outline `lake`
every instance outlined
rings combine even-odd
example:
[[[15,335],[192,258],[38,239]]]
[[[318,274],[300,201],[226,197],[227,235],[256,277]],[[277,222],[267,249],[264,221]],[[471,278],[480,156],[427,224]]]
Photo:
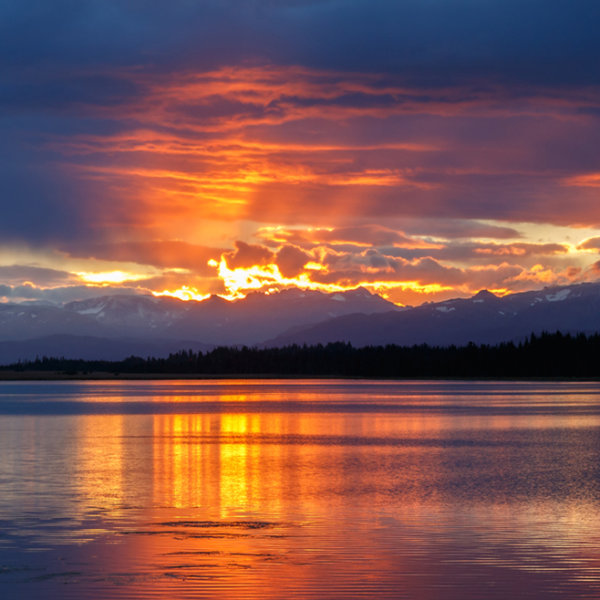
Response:
[[[278,599],[410,599],[427,600],[600,598],[600,384],[580,382],[392,382],[329,380],[187,380],[181,381],[39,382],[0,382],[0,597],[7,599],[243,598]]]

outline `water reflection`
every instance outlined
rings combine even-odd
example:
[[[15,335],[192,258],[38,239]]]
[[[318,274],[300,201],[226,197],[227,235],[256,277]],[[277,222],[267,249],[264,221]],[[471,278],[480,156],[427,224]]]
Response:
[[[600,596],[600,396],[592,384],[563,385],[553,397],[544,386],[487,386],[368,383],[211,382],[118,383],[8,388],[0,398],[0,482],[0,592],[6,597],[82,598],[170,597],[363,598],[591,598]],[[35,407],[45,399],[70,409],[50,416]],[[30,414],[15,413],[14,402],[30,405]],[[117,408],[136,404],[135,414]]]

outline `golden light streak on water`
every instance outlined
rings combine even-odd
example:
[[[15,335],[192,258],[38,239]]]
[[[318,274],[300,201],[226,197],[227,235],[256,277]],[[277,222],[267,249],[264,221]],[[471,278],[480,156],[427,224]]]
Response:
[[[110,509],[117,517],[124,493],[125,477],[126,477],[124,461],[126,457],[123,445],[124,425],[124,415],[91,415],[84,419],[77,420],[76,424],[78,430],[74,439],[76,446],[73,451],[77,457],[76,466],[76,471],[73,475],[78,483],[77,488],[81,498],[80,506],[84,506],[88,503],[97,503]]]

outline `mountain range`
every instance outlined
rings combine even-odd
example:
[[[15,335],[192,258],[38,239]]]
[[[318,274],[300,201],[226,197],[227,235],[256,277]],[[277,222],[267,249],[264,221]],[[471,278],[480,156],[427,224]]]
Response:
[[[520,341],[532,333],[560,331],[564,333],[591,333],[600,331],[600,283],[586,283],[568,286],[549,287],[542,290],[510,294],[499,298],[485,289],[469,299],[454,299],[436,303],[429,303],[402,311],[368,315],[364,314],[347,315],[288,331],[268,341],[267,346],[279,346],[291,344],[310,344],[345,341],[357,346],[394,344],[403,345],[427,344],[442,346],[467,344],[471,342],[478,344],[494,344],[505,341]]]
[[[254,345],[262,347],[347,341],[356,346],[389,344],[410,345],[426,343],[432,345],[460,345],[472,342],[480,344],[522,339],[533,332],[554,331],[591,333],[600,331],[600,283],[585,283],[497,297],[485,290],[470,298],[455,299],[413,307],[399,307],[362,288],[331,294],[293,289],[267,295],[255,293],[233,302],[214,296],[204,301],[182,301],[174,298],[137,295],[114,295],[67,303],[61,307],[32,303],[0,304],[0,365],[44,355],[71,358],[119,360],[133,354],[141,356],[163,356],[180,349],[208,350],[218,345]]]
[[[34,303],[0,304],[0,364],[31,359],[42,355],[75,358],[119,360],[133,354],[144,356],[164,356],[179,349],[207,350],[218,345],[257,345],[289,329],[352,313],[367,314],[400,310],[397,306],[363,288],[331,294],[293,289],[271,294],[252,293],[242,300],[228,301],[214,295],[203,301],[184,301],[173,298],[138,295],[112,295],[68,303],[60,307]]]

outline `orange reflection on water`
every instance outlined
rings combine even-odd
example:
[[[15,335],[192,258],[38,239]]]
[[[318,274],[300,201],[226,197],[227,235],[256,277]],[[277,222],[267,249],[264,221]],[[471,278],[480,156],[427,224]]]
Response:
[[[153,503],[158,506],[209,508],[223,517],[234,511],[249,513],[266,512],[279,515],[295,513],[317,514],[325,510],[322,499],[327,496],[329,505],[345,504],[344,489],[353,494],[367,488],[371,501],[385,502],[389,492],[378,487],[377,478],[382,469],[390,469],[395,457],[404,456],[405,469],[390,473],[397,488],[406,479],[403,495],[416,495],[423,477],[409,461],[416,451],[409,440],[418,440],[425,429],[440,432],[439,417],[408,416],[401,421],[381,415],[294,413],[219,413],[215,414],[153,415]],[[436,460],[433,455],[439,451],[420,447],[416,454],[427,452],[427,479],[435,478]],[[407,447],[396,446],[392,440],[399,435],[407,441]],[[430,490],[427,501],[432,502],[434,493]],[[238,399],[234,396],[228,396],[232,402]]]
[[[157,415],[153,417],[154,438],[153,442],[154,502],[159,505],[167,505],[175,507],[207,507],[223,516],[232,510],[257,511],[265,508],[264,503],[268,495],[268,508],[278,513],[282,507],[284,494],[282,476],[285,447],[280,444],[263,443],[262,434],[269,431],[281,431],[282,415],[232,414],[203,414],[199,415]],[[268,487],[268,494],[263,493]]]
[[[78,544],[72,564],[60,572],[83,572],[73,586],[60,586],[65,598],[99,597],[114,598],[283,598],[295,596],[310,599],[358,597],[396,599],[401,589],[411,598],[436,599],[449,582],[459,582],[447,598],[519,597],[519,590],[565,591],[562,597],[590,597],[600,588],[597,447],[599,416],[579,414],[587,396],[566,395],[559,400],[567,414],[530,413],[519,408],[520,399],[509,395],[463,396],[436,392],[430,383],[428,393],[399,395],[397,384],[240,382],[194,382],[114,383],[91,386],[101,410],[139,410],[138,414],[91,414],[0,418],[0,478],[23,479],[23,488],[5,488],[0,496],[0,516],[7,527],[16,522],[23,507],[52,521],[40,525],[38,536],[61,534]],[[549,394],[537,394],[525,402],[530,409],[553,403]],[[69,516],[68,525],[59,525],[51,518]],[[93,592],[79,593],[82,580]],[[490,580],[499,595],[488,596]],[[486,402],[490,410],[474,409]]]
[[[126,455],[123,443],[125,417],[121,415],[89,415],[85,418],[75,420],[77,431],[74,438],[75,446],[73,450],[77,458],[75,465],[76,470],[71,476],[76,480],[79,496],[88,504],[92,498],[95,504],[111,511],[116,517],[125,496],[126,477],[125,466]]]
[[[153,441],[152,446],[153,456],[152,463],[154,496],[156,504],[173,506],[179,508],[186,506],[198,506],[201,495],[200,487],[206,479],[205,470],[211,463],[209,453],[211,449],[209,445],[200,445],[188,442],[191,436],[196,436],[206,430],[203,421],[207,420],[207,415],[167,415],[153,417]]]

